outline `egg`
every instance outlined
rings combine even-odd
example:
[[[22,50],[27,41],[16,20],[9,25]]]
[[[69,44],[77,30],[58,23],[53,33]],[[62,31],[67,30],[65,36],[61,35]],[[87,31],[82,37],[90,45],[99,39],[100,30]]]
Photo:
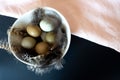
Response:
[[[53,44],[51,43],[55,43],[55,39],[56,37],[55,33],[51,32],[50,32],[46,34],[45,38],[47,42]]]
[[[28,49],[30,49],[34,47],[36,43],[36,40],[34,38],[30,37],[26,37],[22,39],[21,44],[22,47]]]
[[[35,46],[35,50],[38,54],[42,55],[47,54],[48,50],[49,50],[49,46],[48,43],[44,42],[40,42]]]
[[[44,20],[41,20],[39,24],[41,29],[46,32],[49,32],[54,30],[56,26],[57,22],[58,21],[53,18],[47,17],[45,18],[42,19]]]
[[[46,32],[42,32],[41,37],[42,40],[45,41],[47,40],[45,38],[47,33]]]
[[[33,37],[37,37],[40,36],[41,32],[41,29],[36,25],[28,25],[26,29],[28,34]]]

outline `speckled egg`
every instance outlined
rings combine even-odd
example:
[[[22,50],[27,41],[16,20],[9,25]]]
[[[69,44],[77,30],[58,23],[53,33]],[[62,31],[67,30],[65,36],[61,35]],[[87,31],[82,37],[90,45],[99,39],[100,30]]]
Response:
[[[39,24],[41,29],[46,32],[49,32],[54,30],[56,26],[57,20],[53,19],[55,18],[45,17],[47,18],[43,18],[43,20],[41,20]]]

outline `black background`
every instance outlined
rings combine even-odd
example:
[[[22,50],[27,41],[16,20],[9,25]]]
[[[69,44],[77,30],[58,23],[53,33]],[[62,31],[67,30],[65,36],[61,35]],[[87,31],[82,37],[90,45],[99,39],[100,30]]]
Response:
[[[38,75],[31,71],[27,70],[26,65],[22,63],[15,59],[15,58],[11,53],[10,55],[7,51],[0,49],[0,80],[120,80],[120,54],[117,52],[111,49],[94,43],[78,37],[72,35],[71,44],[69,49],[65,57],[64,56],[65,61],[64,68],[60,70],[53,70],[50,72],[42,75]],[[13,24],[16,19],[4,16],[0,16],[0,40],[6,39],[7,41],[7,29]]]

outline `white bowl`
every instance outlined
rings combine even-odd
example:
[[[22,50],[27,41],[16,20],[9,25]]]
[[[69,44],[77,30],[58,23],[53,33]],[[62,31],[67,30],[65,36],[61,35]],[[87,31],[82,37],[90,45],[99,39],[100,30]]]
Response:
[[[15,28],[23,28],[27,25],[31,23],[34,18],[34,12],[38,9],[33,9],[35,10],[32,10],[26,13],[16,20],[14,24],[12,26],[9,32],[8,37],[9,46],[11,51],[16,58],[20,61],[28,65],[33,65],[33,66],[35,65],[28,62],[23,59],[22,60],[22,56],[21,53],[17,53],[17,51],[15,50],[13,50],[11,43],[14,44],[14,43],[17,44],[15,43],[20,44],[21,38],[12,33],[12,30]],[[65,49],[61,57],[62,59],[64,57],[68,50],[70,45],[71,38],[71,34],[69,25],[67,21],[63,15],[61,13],[54,9],[49,7],[44,7],[40,9],[46,10],[45,11],[46,14],[54,14],[54,13],[60,16],[58,17],[60,18],[63,25],[65,25],[65,27],[64,27],[66,31],[67,39],[67,44]]]

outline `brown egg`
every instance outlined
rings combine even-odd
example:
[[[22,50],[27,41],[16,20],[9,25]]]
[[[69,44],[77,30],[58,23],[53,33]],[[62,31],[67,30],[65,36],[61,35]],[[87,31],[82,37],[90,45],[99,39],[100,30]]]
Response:
[[[51,32],[50,32],[46,34],[46,38],[45,36],[47,42],[50,43],[55,43],[55,37],[56,39],[55,33]]]
[[[47,53],[49,49],[49,47],[48,43],[44,42],[40,42],[36,45],[35,50],[36,52],[41,55],[43,54],[47,54]]]
[[[41,33],[41,29],[36,25],[29,25],[28,27],[27,25],[26,31],[27,29],[27,33],[33,37],[37,37],[40,36]]]
[[[21,46],[24,48],[30,49],[34,47],[36,43],[36,40],[34,38],[30,37],[26,37],[22,39]]]

